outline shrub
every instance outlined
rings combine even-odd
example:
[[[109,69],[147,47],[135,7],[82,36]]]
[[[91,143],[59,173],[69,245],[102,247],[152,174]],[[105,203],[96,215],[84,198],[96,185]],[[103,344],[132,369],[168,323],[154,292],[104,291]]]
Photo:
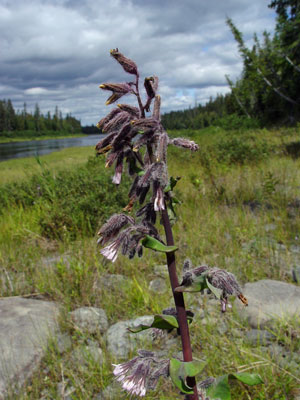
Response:
[[[81,234],[93,235],[99,223],[112,213],[127,204],[126,184],[119,187],[112,189],[110,185],[110,174],[100,163],[98,158],[91,158],[86,165],[71,171],[61,171],[55,175],[45,169],[42,175],[35,175],[26,182],[15,184],[9,184],[2,186],[0,196],[0,208],[3,214],[6,207],[17,206],[27,207],[39,206],[41,211],[39,221],[42,235],[48,238],[62,239],[67,235],[72,239]]]

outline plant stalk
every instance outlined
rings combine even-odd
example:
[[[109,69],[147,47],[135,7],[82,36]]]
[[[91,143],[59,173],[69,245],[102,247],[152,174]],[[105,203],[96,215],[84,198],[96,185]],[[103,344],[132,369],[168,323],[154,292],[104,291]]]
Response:
[[[173,295],[177,313],[177,317],[179,326],[182,345],[183,356],[183,360],[186,362],[192,361],[192,352],[190,338],[185,306],[184,301],[183,293],[175,292],[174,289],[179,286],[178,275],[177,277],[176,267],[175,252],[170,253],[166,253],[169,275]],[[162,220],[165,232],[167,245],[169,246],[173,246],[174,242],[172,230],[166,206],[162,213]],[[187,382],[190,387],[193,387],[194,393],[186,397],[187,399],[192,400],[199,400],[196,383],[195,377],[189,377]]]

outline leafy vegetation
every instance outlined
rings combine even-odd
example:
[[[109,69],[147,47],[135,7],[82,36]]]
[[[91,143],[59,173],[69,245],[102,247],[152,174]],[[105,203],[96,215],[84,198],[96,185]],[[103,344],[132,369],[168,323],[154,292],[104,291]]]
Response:
[[[154,297],[147,283],[153,278],[154,266],[164,263],[164,255],[147,250],[141,266],[140,260],[119,259],[113,264],[107,264],[97,253],[95,237],[88,236],[98,231],[84,228],[80,223],[74,225],[75,233],[67,230],[59,237],[50,239],[42,228],[40,219],[48,214],[50,204],[57,208],[61,201],[58,194],[67,189],[54,188],[56,184],[67,186],[69,193],[68,202],[74,205],[78,200],[79,181],[90,179],[96,184],[93,189],[101,191],[96,185],[110,181],[108,174],[99,161],[93,159],[83,166],[78,166],[76,161],[94,153],[92,148],[66,150],[41,158],[41,163],[48,163],[42,168],[32,159],[40,171],[35,178],[23,180],[24,198],[16,202],[14,189],[15,173],[10,174],[11,186],[1,185],[0,193],[5,192],[8,200],[0,218],[0,252],[2,296],[41,294],[62,304],[61,330],[71,335],[73,347],[61,354],[55,341],[50,347],[41,367],[25,387],[20,399],[25,400],[42,398],[45,391],[54,398],[58,398],[57,385],[62,379],[76,390],[71,394],[75,400],[91,398],[113,383],[111,361],[102,335],[92,337],[100,343],[105,355],[105,361],[102,366],[90,360],[85,368],[74,364],[69,354],[78,344],[87,343],[90,338],[87,334],[76,329],[66,316],[68,312],[78,307],[89,305],[105,308],[110,324],[139,315],[159,314],[161,309],[170,299],[167,293]],[[241,283],[267,278],[291,282],[292,247],[296,245],[300,227],[299,199],[300,158],[286,151],[290,144],[298,141],[299,131],[295,129],[283,129],[278,131],[227,132],[215,127],[188,133],[200,145],[201,153],[189,154],[172,149],[169,156],[170,175],[174,175],[179,168],[181,179],[175,187],[175,195],[181,201],[177,224],[174,226],[175,242],[178,246],[179,263],[183,262],[185,246],[190,247],[194,264],[218,265],[235,273]],[[193,349],[196,357],[203,358],[207,363],[203,373],[204,377],[220,375],[226,370],[233,373],[247,371],[260,373],[265,385],[246,389],[237,382],[232,386],[232,399],[250,399],[267,400],[293,398],[299,387],[299,376],[292,363],[279,364],[275,355],[259,345],[255,347],[242,339],[249,328],[246,322],[240,320],[234,312],[226,314],[222,324],[216,324],[216,317],[207,306],[205,298],[188,295],[187,304],[191,310],[205,316],[205,323],[201,324],[195,319],[191,325]],[[227,159],[218,159],[220,143],[235,137],[241,140],[245,137],[255,151],[261,141],[269,145],[265,155],[235,163]],[[272,332],[275,336],[275,342],[291,355],[299,351],[299,323],[295,321],[281,321]],[[103,275],[109,273],[126,275],[129,284],[114,291],[99,288]],[[165,385],[145,397],[150,400],[160,398],[166,400],[179,398],[171,386]],[[106,191],[104,199],[96,205],[99,209],[98,220],[100,224],[111,212],[111,191]],[[37,189],[32,183],[43,182],[44,190],[34,203],[28,203],[28,193]],[[13,168],[11,162],[1,162],[0,181],[8,180],[7,165]],[[68,216],[75,220],[81,212],[75,205],[68,210]],[[91,196],[88,200],[90,208],[95,207],[95,199]],[[71,173],[62,172],[64,159]],[[183,136],[183,132],[171,132],[174,137]],[[55,166],[55,158],[60,162],[60,170]],[[16,160],[16,168],[21,164],[21,160]],[[279,247],[284,249],[279,255]]]
[[[0,137],[8,138],[19,137],[52,136],[60,134],[62,135],[68,133],[70,134],[81,133],[81,125],[80,121],[68,114],[64,119],[61,110],[60,112],[57,106],[53,115],[52,116],[49,110],[46,116],[41,113],[38,103],[35,107],[34,114],[27,111],[26,102],[21,112],[16,112],[10,99],[0,101]]]
[[[33,206],[41,209],[38,221],[41,235],[49,239],[62,239],[67,232],[71,239],[81,235],[93,235],[98,225],[100,219],[104,220],[107,215],[125,206],[127,201],[127,197],[123,188],[109,189],[110,175],[101,165],[98,158],[91,158],[87,164],[74,170],[60,171],[54,175],[47,169],[42,169],[42,175],[33,175],[28,181],[3,185],[1,189],[0,200],[0,213],[5,214],[7,208],[13,205],[20,207],[25,210]],[[110,195],[110,201],[106,201],[108,191]]]
[[[261,42],[255,32],[253,39],[254,45],[249,49],[244,42],[243,35],[229,17],[227,23],[237,43],[239,51],[243,61],[243,70],[240,78],[235,83],[227,76],[227,81],[231,89],[231,93],[224,95],[218,95],[215,99],[211,99],[206,105],[187,110],[169,113],[163,116],[163,124],[169,129],[200,129],[213,125],[228,129],[248,129],[269,126],[296,126],[300,119],[300,41],[299,37],[300,25],[300,7],[298,0],[273,0],[269,6],[276,11],[276,25],[274,35],[263,31],[263,38]]]

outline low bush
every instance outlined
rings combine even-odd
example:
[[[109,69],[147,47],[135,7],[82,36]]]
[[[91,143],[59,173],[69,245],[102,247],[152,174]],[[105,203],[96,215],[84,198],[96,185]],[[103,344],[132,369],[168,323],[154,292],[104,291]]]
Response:
[[[43,236],[53,239],[61,239],[67,236],[73,239],[81,233],[89,235],[94,234],[99,222],[103,221],[107,216],[125,206],[128,199],[126,193],[127,184],[112,189],[110,173],[101,164],[97,158],[92,158],[83,166],[79,167],[72,171],[62,171],[54,174],[47,170],[43,171],[42,175],[34,175],[28,181],[20,183],[2,185],[0,193],[0,213],[4,214],[7,207],[20,206],[26,208],[35,206],[40,208],[39,225]]]
[[[217,126],[225,130],[241,130],[256,129],[260,127],[260,123],[257,119],[253,118],[249,118],[246,116],[242,116],[235,114],[229,114],[231,115],[226,115],[220,118],[216,119],[212,125]]]

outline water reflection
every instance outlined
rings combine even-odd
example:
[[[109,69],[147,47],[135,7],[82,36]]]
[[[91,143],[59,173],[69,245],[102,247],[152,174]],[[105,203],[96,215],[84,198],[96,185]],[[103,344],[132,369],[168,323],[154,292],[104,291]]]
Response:
[[[72,147],[95,146],[100,139],[102,135],[89,135],[84,137],[55,139],[39,140],[28,141],[20,142],[4,143],[0,143],[0,161],[3,161],[16,158],[39,156],[51,153],[60,150],[64,148]]]

